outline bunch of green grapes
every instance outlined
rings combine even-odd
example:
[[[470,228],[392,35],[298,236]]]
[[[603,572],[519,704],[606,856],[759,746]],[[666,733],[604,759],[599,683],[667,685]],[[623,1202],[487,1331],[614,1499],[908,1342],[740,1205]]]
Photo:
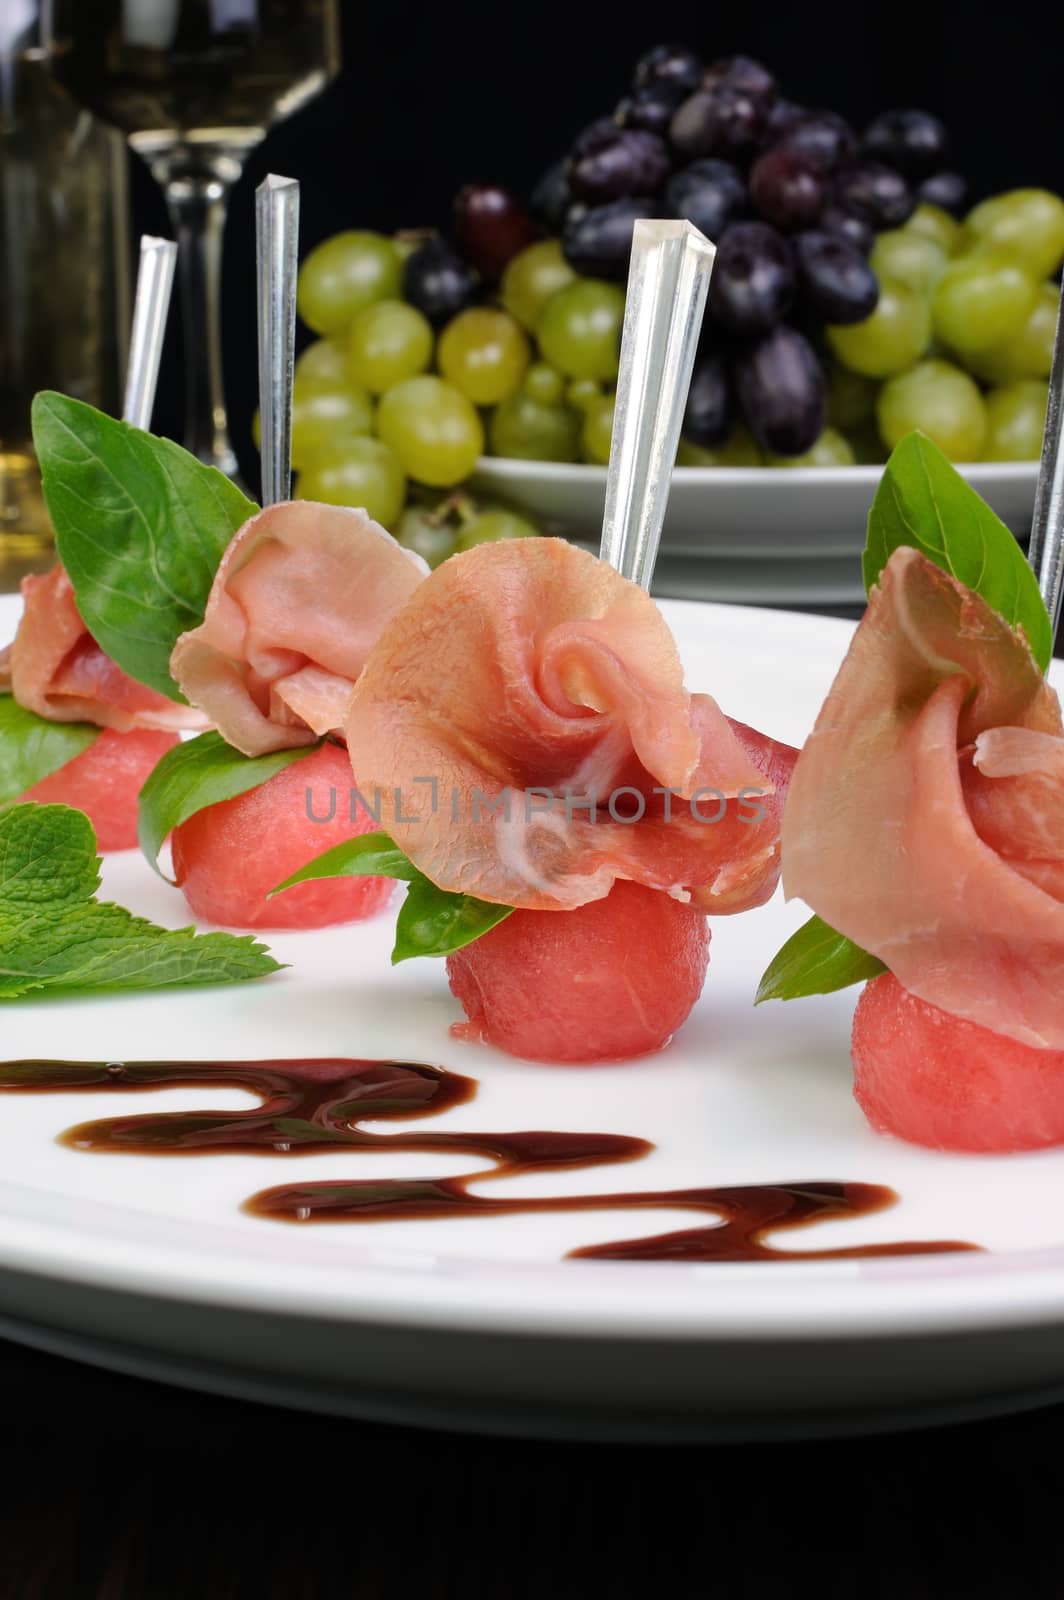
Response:
[[[877,308],[863,323],[828,329],[827,339],[834,363],[830,378],[829,416],[836,438],[860,460],[879,460],[908,432],[917,428],[932,438],[949,457],[959,462],[1032,460],[1040,454],[1061,289],[1053,279],[1064,257],[1064,201],[1045,190],[1011,190],[980,203],[960,222],[934,205],[921,204],[902,227],[878,234],[869,259],[881,286]]]
[[[554,238],[531,242],[513,256],[489,293],[441,240],[415,246],[368,231],[352,231],[332,237],[306,257],[299,278],[299,314],[318,338],[300,355],[295,371],[292,444],[297,496],[365,508],[388,529],[401,528],[404,505],[417,501],[418,526],[424,524],[424,490],[449,490],[467,480],[482,453],[560,462],[608,460],[625,296],[618,284],[577,277]],[[534,530],[525,520],[501,513],[482,527],[482,537],[516,536]],[[439,527],[455,532],[454,516],[445,509]]]

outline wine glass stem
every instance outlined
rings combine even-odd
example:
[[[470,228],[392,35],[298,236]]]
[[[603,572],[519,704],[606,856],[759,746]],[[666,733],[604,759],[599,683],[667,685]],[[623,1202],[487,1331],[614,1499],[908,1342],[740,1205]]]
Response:
[[[224,395],[221,337],[221,274],[223,237],[229,194],[237,169],[231,175],[225,171],[169,171],[160,175],[177,240],[185,355],[186,387],[186,447],[200,459],[232,477],[238,466],[230,443]]]

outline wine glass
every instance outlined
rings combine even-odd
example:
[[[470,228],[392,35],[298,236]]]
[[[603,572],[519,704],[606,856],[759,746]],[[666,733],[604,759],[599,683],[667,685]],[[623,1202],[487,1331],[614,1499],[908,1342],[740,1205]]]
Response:
[[[339,67],[337,0],[46,0],[44,24],[55,75],[78,101],[125,132],[132,148],[145,159],[164,191],[178,243],[186,365],[186,446],[200,458],[233,476],[237,464],[229,439],[223,388],[220,330],[221,248],[228,198],[246,157],[273,123],[291,114],[321,91]]]

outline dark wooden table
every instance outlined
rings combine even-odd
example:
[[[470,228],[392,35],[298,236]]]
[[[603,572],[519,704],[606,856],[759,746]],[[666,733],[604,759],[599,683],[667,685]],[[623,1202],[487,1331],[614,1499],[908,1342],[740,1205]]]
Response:
[[[753,1446],[646,1448],[495,1440],[364,1425],[192,1395],[0,1344],[0,1398],[4,1416],[0,1544],[0,1600],[458,1600],[665,1599],[717,1595],[738,1600],[1037,1600],[1064,1594],[1064,1564],[1060,1552],[1059,1452],[1064,1439],[1064,1408],[944,1430],[855,1440]]]

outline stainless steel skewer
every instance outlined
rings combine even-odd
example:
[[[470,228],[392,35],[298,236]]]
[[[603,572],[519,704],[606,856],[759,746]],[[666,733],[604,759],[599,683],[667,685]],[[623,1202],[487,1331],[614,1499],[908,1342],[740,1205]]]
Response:
[[[619,572],[649,590],[656,560],[674,463],[716,247],[687,221],[640,221],[634,225],[600,555]]]
[[[1055,632],[1064,595],[1064,449],[1061,442],[1064,429],[1064,310],[1058,316],[1042,452],[1032,524],[1029,558]]]
[[[146,235],[141,237],[139,262],[123,408],[123,420],[143,429],[150,429],[175,270],[177,245],[169,240]]]
[[[291,497],[291,435],[292,391],[295,353],[296,293],[300,191],[296,180],[269,174],[256,191],[257,288],[260,427],[261,433],[262,504],[266,506]]]

